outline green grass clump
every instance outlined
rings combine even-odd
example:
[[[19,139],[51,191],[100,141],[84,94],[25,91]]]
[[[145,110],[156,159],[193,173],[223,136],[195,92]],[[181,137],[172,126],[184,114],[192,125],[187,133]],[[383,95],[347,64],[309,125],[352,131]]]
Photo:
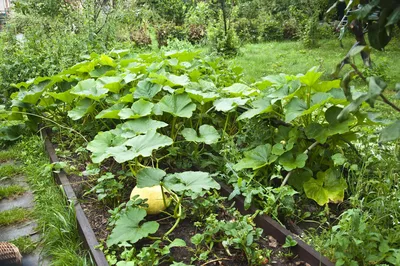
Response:
[[[37,243],[33,242],[30,236],[24,236],[20,237],[9,242],[15,245],[19,250],[22,255],[26,255],[31,253],[36,249]]]
[[[4,151],[0,151],[0,162],[4,162],[12,159],[16,157],[16,153],[12,150],[6,150]]]
[[[8,210],[1,212],[0,213],[0,226],[5,226],[10,225],[16,223],[20,223],[30,219],[32,216],[32,211],[24,208],[16,208],[14,209]]]
[[[0,167],[0,178],[9,177],[15,176],[15,175],[23,173],[21,172],[23,171],[21,166],[13,165],[9,164],[5,164],[1,166]]]
[[[0,200],[4,198],[8,198],[17,196],[23,194],[26,190],[25,188],[19,185],[9,185],[11,186],[0,187]]]

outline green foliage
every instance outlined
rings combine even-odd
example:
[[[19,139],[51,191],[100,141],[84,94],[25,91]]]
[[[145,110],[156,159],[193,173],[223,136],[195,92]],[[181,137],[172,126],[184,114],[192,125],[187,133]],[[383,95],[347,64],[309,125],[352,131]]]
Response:
[[[115,201],[119,202],[121,198],[121,191],[124,186],[121,182],[117,181],[112,173],[105,173],[107,174],[103,175],[98,179],[97,180],[97,184],[87,193],[95,192],[97,195],[99,201],[106,201],[111,200],[111,202],[115,202]]]
[[[261,237],[262,233],[262,229],[255,227],[253,220],[257,214],[257,213],[252,216],[248,215],[242,216],[236,209],[229,209],[226,211],[233,216],[233,220],[229,222],[222,220],[220,220],[216,214],[211,214],[205,219],[204,223],[199,224],[203,231],[202,233],[198,233],[191,237],[191,241],[196,247],[196,252],[194,257],[192,257],[192,262],[198,260],[203,261],[207,261],[210,251],[208,247],[211,247],[220,242],[224,248],[227,255],[231,256],[230,248],[242,250],[246,256],[249,265],[260,265],[267,259],[269,259],[269,251],[263,251],[257,242]]]

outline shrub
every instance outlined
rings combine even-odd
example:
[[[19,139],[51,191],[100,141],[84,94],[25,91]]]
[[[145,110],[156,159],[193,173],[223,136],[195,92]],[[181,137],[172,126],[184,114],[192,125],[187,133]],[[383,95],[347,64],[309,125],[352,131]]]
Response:
[[[204,25],[198,24],[191,24],[190,26],[189,24],[188,36],[188,40],[193,44],[197,44],[201,42],[206,36],[207,33],[206,28]]]

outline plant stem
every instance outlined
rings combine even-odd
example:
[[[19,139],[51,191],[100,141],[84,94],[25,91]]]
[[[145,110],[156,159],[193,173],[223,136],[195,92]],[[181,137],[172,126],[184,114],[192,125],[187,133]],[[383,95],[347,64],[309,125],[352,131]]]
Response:
[[[219,259],[215,259],[207,262],[201,265],[202,266],[203,266],[216,262],[226,260],[232,260],[228,258],[217,258]]]
[[[226,133],[227,123],[228,125],[229,117],[230,113],[228,112],[225,123],[223,131],[222,139],[220,140],[223,140]]]
[[[177,204],[174,211],[174,216],[177,218],[173,226],[166,232],[162,238],[165,239],[166,239],[169,234],[173,232],[180,222],[182,214],[181,198],[182,200],[183,196],[183,195],[179,198],[177,200],[177,196],[174,192],[173,196],[177,202]],[[178,213],[176,214],[177,209],[178,209]]]
[[[17,113],[22,114],[29,115],[41,118],[42,119],[53,123],[61,128],[63,128],[72,131],[76,133],[85,140],[86,143],[88,143],[88,140],[80,133],[74,129],[69,127],[64,126],[58,123],[53,120],[50,119],[43,116],[32,113],[27,112],[13,111],[11,112],[13,113]]]
[[[177,117],[174,116],[172,121],[171,128],[171,137],[173,140],[174,141],[175,141],[174,136],[175,132],[175,128]],[[173,144],[172,145],[173,147]]]
[[[391,102],[381,93],[380,96],[384,102],[390,106],[397,111],[400,112],[400,108],[396,106],[396,105]]]

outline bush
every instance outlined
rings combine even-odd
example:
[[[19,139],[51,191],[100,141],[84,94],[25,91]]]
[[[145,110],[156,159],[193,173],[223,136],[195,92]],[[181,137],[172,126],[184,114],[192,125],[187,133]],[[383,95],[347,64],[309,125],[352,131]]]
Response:
[[[156,28],[156,36],[158,43],[159,47],[168,45],[167,44],[169,39],[173,39],[175,38],[180,40],[184,40],[186,36],[185,30],[182,26],[178,26],[170,22],[166,22],[164,23],[160,23]]]
[[[207,33],[206,29],[204,25],[196,24],[191,24],[190,26],[189,24],[188,36],[188,40],[193,44],[198,44],[206,37]]]
[[[223,27],[210,27],[207,32],[208,34],[208,40],[210,44],[212,49],[221,54],[228,55],[234,55],[238,53],[239,47],[239,41],[235,31],[233,28],[229,28],[225,33]]]
[[[274,17],[270,15],[261,15],[258,20],[259,20],[259,24],[260,40],[265,41],[271,41],[282,40],[284,35],[282,24],[282,22],[281,22]]]

